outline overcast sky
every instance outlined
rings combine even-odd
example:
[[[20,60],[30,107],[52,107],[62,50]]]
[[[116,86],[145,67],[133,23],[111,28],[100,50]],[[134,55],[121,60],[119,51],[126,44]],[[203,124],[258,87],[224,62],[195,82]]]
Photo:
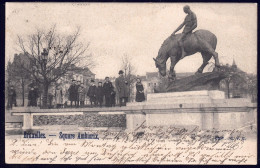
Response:
[[[143,75],[147,72],[157,71],[152,58],[157,56],[160,47],[162,43],[183,21],[186,15],[183,11],[184,4],[180,3],[120,3],[107,3],[103,4],[97,3],[7,3],[6,8],[6,62],[10,59],[12,60],[14,53],[17,53],[16,46],[17,35],[25,35],[33,31],[37,28],[49,28],[56,23],[57,30],[63,33],[69,33],[75,30],[77,26],[81,26],[81,35],[80,39],[84,44],[90,42],[89,52],[93,55],[96,66],[92,70],[98,79],[107,76],[117,76],[120,69],[121,58],[125,53],[131,57],[136,70],[136,74]],[[256,73],[257,65],[257,4],[244,4],[189,3],[192,11],[197,15],[198,23],[197,29],[205,29],[209,30],[217,36],[218,42],[216,51],[219,53],[220,62],[224,64],[229,63],[231,65],[234,58],[239,68],[250,73]],[[202,58],[199,53],[185,58],[178,63],[175,68],[176,72],[195,72],[202,63]],[[209,61],[213,62],[213,58]]]

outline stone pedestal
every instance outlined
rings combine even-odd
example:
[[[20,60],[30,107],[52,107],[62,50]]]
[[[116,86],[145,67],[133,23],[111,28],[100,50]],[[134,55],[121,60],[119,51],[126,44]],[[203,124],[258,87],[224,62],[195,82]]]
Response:
[[[142,125],[146,126],[147,122],[146,124],[146,114],[144,113],[130,113],[132,112],[126,114],[126,127],[127,127],[126,131],[134,131],[138,130],[139,132],[143,130],[140,126]]]
[[[225,95],[224,92],[216,90],[207,91],[206,89],[202,91],[171,92],[169,93],[153,93],[147,95],[147,101],[139,103],[140,102],[130,103],[127,104],[128,107],[143,107],[143,112],[146,113],[146,122],[147,126],[152,126],[161,125],[168,126],[172,125],[191,126],[191,125],[198,126],[203,130],[220,129],[231,129],[240,128],[254,122],[254,108],[251,103],[249,99],[244,98],[232,99],[225,99]]]
[[[153,93],[147,94],[147,100],[146,102],[136,103],[128,103],[127,106],[151,105],[158,104],[164,105],[167,104],[188,104],[186,103],[193,104],[197,104],[214,103],[215,100],[223,100],[225,99],[225,95],[224,92],[216,90],[206,91],[208,90],[204,90],[200,91],[193,91],[179,92],[159,93]]]

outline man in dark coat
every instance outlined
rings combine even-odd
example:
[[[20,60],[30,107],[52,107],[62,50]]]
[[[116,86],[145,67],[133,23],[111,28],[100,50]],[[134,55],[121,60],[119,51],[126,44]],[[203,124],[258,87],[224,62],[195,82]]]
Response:
[[[79,107],[79,95],[78,90],[80,86],[81,82],[79,81],[77,81],[76,88],[75,87],[76,91],[76,107]]]
[[[36,101],[37,103],[40,96],[40,92],[37,84],[36,86],[35,84],[34,89],[34,90],[36,94]]]
[[[97,103],[98,103],[100,107],[102,107],[104,95],[103,87],[102,86],[102,82],[98,82],[98,87],[96,89],[96,93]]]
[[[116,100],[115,99],[116,95],[116,91],[115,93],[114,88],[112,88],[111,97],[110,101],[111,105],[112,108],[112,106],[115,107],[115,106],[116,102],[115,104]]]
[[[120,77],[116,78],[115,84],[118,92],[120,107],[123,105],[125,105],[125,97],[127,97],[127,88],[125,82],[125,80],[123,74],[124,73],[121,69],[119,72],[119,76]]]
[[[126,91],[125,102],[128,102],[129,101],[130,91],[130,87],[127,80],[125,80],[126,87]]]
[[[8,89],[8,103],[7,107],[11,109],[12,109],[14,103],[16,107],[16,92],[13,86],[9,86],[11,87]]]
[[[93,102],[96,107],[96,87],[94,81],[95,80],[91,80],[91,85],[88,90],[87,95],[88,97],[89,95],[91,106],[92,108],[93,106]]]
[[[31,106],[36,107],[37,105],[37,96],[38,96],[35,90],[34,91],[34,87],[33,86],[29,92],[28,97],[29,103],[28,101],[28,106]]]
[[[109,80],[109,77],[106,77],[105,80],[105,84],[104,82],[103,87],[105,98],[105,106],[107,107],[111,107],[111,94],[113,89],[113,85],[112,84]]]
[[[71,106],[72,108],[72,104],[74,101],[76,107],[77,94],[76,81],[74,80],[72,80],[73,83],[72,84],[69,88],[68,90],[69,94],[69,101],[71,102]]]

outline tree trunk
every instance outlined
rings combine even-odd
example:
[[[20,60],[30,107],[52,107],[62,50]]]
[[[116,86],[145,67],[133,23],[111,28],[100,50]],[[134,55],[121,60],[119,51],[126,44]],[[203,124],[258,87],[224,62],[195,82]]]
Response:
[[[230,97],[230,92],[229,83],[227,83],[227,90],[228,100]]]
[[[25,86],[24,85],[24,79],[22,79],[22,106],[24,106],[25,97],[24,93],[25,95],[24,90]]]
[[[48,90],[49,84],[48,83],[44,83],[43,86],[43,97],[42,104],[42,108],[47,108],[48,106],[47,102]]]

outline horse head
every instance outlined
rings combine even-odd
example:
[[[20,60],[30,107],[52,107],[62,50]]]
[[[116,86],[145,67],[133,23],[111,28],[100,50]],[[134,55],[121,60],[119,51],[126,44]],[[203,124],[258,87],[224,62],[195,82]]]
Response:
[[[155,65],[157,69],[158,67],[159,72],[162,76],[166,76],[166,61],[163,62],[165,63],[161,62],[155,58],[152,59],[155,61]]]
[[[155,58],[153,58],[155,62],[156,67],[159,69],[159,73],[163,76],[166,76],[166,63],[169,57],[169,55],[177,55],[178,53],[179,47],[177,41],[176,35],[175,35],[167,38],[163,43],[160,49],[159,48],[158,56]]]

